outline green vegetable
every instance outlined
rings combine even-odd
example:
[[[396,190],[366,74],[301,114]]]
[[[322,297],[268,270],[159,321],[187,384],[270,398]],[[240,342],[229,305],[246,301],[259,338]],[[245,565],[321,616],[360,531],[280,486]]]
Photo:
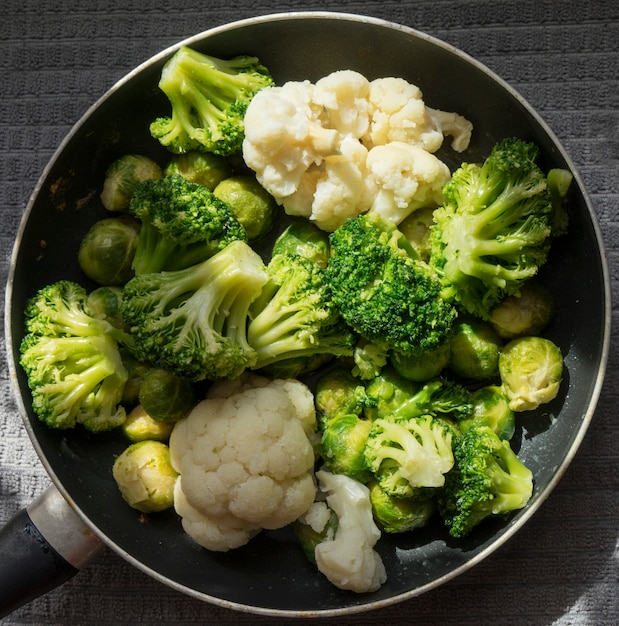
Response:
[[[524,507],[531,497],[533,490],[532,473],[517,456],[511,448],[508,441],[501,440],[491,428],[484,426],[476,426],[466,431],[462,437],[456,439],[454,445],[454,467],[447,475],[445,485],[439,495],[438,505],[439,511],[452,537],[464,537],[470,533],[472,529],[485,519],[494,516],[509,513]]]
[[[20,363],[26,373],[32,396],[32,404],[35,415],[49,427],[61,429],[71,428],[79,424],[94,432],[112,429],[123,423],[126,416],[125,410],[120,403],[127,374],[120,355],[118,341],[131,343],[128,336],[105,320],[93,317],[87,309],[87,294],[84,288],[73,282],[63,280],[43,287],[28,301],[25,312],[26,333],[21,344]]]
[[[329,509],[325,502],[315,502],[307,513],[292,524],[292,528],[294,533],[297,538],[306,557],[311,563],[316,564],[315,550],[316,546],[326,541],[333,541],[339,524],[339,520],[337,515],[333,510]]]
[[[490,379],[498,374],[498,362],[502,341],[489,323],[475,318],[463,318],[456,321],[450,341],[450,349],[449,368],[459,376],[467,379],[478,380]]]
[[[240,151],[244,135],[244,115],[250,101],[259,90],[274,84],[267,70],[256,57],[240,56],[227,60],[212,57],[183,46],[165,64],[162,71],[159,86],[169,99],[172,110],[171,116],[157,118],[150,125],[150,134],[173,153],[183,153],[192,150],[201,150],[227,156]]]
[[[472,395],[464,386],[447,379],[434,379],[422,384],[414,383],[401,377],[391,370],[386,368],[381,375],[367,385],[366,392],[371,404],[364,410],[366,414],[374,418],[391,418],[396,420],[409,419],[425,415],[438,416],[460,420],[471,416],[473,409]]]
[[[463,432],[474,426],[488,426],[498,435],[500,439],[511,440],[515,431],[515,415],[509,406],[509,400],[500,385],[488,385],[477,390],[472,393],[473,411],[471,416],[458,421],[458,429]]]
[[[217,154],[198,151],[192,151],[181,154],[174,154],[164,171],[164,176],[170,176],[175,174],[180,175],[189,182],[199,184],[205,187],[211,191],[223,180],[232,175],[232,168],[225,158]]]
[[[168,440],[172,431],[174,424],[173,422],[164,422],[153,419],[143,408],[141,405],[137,405],[131,411],[122,425],[121,429],[124,434],[130,441],[135,442],[149,440],[164,441]]]
[[[554,168],[548,171],[547,177],[548,185],[551,195],[553,206],[553,213],[552,228],[554,236],[559,236],[567,233],[569,222],[569,217],[566,206],[567,195],[573,179],[572,173],[568,170],[561,168]]]
[[[145,375],[141,383],[139,391],[139,403],[149,416],[157,421],[174,423],[186,416],[196,403],[195,390],[189,381],[163,369],[155,367],[149,370]]]
[[[283,253],[303,256],[313,261],[323,267],[326,267],[330,254],[329,236],[327,232],[319,228],[315,223],[303,218],[297,218],[292,221],[279,236],[274,243],[272,251],[272,256]]]
[[[139,360],[152,363],[190,380],[234,378],[256,363],[256,351],[248,344],[246,329],[250,304],[260,293],[267,280],[267,274],[261,258],[243,241],[233,241],[227,247],[201,263],[182,270],[138,275],[124,286],[121,314],[131,328],[135,342],[134,355]]]
[[[246,240],[247,234],[228,206],[202,185],[189,182],[179,175],[173,175],[156,180],[147,181],[137,186],[131,201],[130,212],[142,221],[133,264],[136,275],[183,269],[203,261],[224,248],[233,241]]]
[[[319,451],[326,468],[334,473],[348,476],[363,483],[368,481],[372,475],[368,468],[365,457],[365,445],[373,423],[354,414],[350,414],[337,417],[323,424]]]
[[[412,496],[400,498],[388,494],[377,481],[372,481],[369,486],[370,496],[374,518],[381,529],[385,532],[390,534],[408,532],[424,526],[429,522],[436,508],[435,490],[421,488],[414,491]]]
[[[243,175],[235,175],[221,181],[214,190],[214,195],[229,205],[238,220],[246,231],[248,240],[253,241],[267,234],[272,227],[277,209],[277,205],[274,199],[257,181],[254,177]]]
[[[509,405],[512,410],[517,412],[535,409],[542,404],[548,403],[557,396],[562,381],[563,365],[563,358],[560,348],[550,340],[542,337],[521,337],[511,341],[502,349],[499,359],[499,371],[503,388],[509,400]]]
[[[109,211],[126,211],[128,207],[136,185],[145,180],[160,178],[162,174],[162,168],[155,162],[146,156],[135,154],[130,154],[122,156],[111,163],[106,172],[101,197],[102,205]]]
[[[335,356],[352,356],[355,338],[342,321],[337,310],[333,305],[323,269],[315,263],[303,257],[286,254],[278,254],[271,259],[267,267],[268,280],[260,295],[252,304],[247,336],[249,343],[256,352],[258,358],[252,367],[258,369],[287,359],[318,354],[327,354]]]
[[[361,337],[354,350],[353,356],[354,366],[352,372],[354,375],[363,380],[370,380],[380,375],[381,372],[387,363],[389,351],[383,347],[362,338]]]
[[[124,500],[133,508],[146,513],[159,512],[172,507],[174,503],[174,486],[178,475],[171,465],[169,448],[164,442],[146,440],[132,444],[119,455],[113,465],[113,476]]]
[[[324,424],[336,418],[347,415],[361,415],[367,405],[371,403],[366,392],[365,386],[359,383],[358,379],[348,370],[342,367],[335,367],[322,374],[317,380],[314,395],[318,419],[320,423]]]
[[[78,253],[78,264],[86,276],[100,285],[109,286],[121,286],[131,278],[134,273],[132,265],[138,244],[140,225],[133,217],[123,215],[119,217],[106,218],[99,220],[92,225],[81,241]]]
[[[546,288],[536,281],[527,281],[518,293],[508,296],[496,307],[491,311],[490,321],[497,334],[503,339],[511,339],[519,336],[534,335],[539,335],[551,320],[554,314],[554,302],[551,294]]]
[[[403,233],[409,242],[416,251],[421,259],[427,262],[429,261],[431,253],[430,235],[433,222],[434,208],[430,207],[424,207],[414,211],[398,225],[399,230]]]
[[[119,329],[126,330],[126,326],[120,312],[120,308],[122,300],[122,287],[118,286],[110,286],[112,287],[101,286],[88,293],[86,306],[91,315],[98,318],[103,319]]]
[[[424,382],[436,377],[445,369],[449,363],[451,350],[450,341],[448,340],[435,349],[416,356],[410,356],[404,355],[394,352],[390,354],[389,362],[395,371],[403,377],[411,381],[418,382]]]
[[[373,214],[363,214],[347,221],[332,233],[330,238],[332,254],[327,267],[327,281],[333,293],[333,299],[344,319],[355,331],[373,343],[406,355],[417,355],[437,348],[446,340],[456,315],[455,308],[441,297],[441,286],[432,269],[418,258],[400,231],[392,224]]]
[[[525,281],[536,275],[539,269],[546,261],[551,240],[553,209],[551,197],[545,176],[536,163],[539,153],[537,145],[517,139],[506,139],[495,146],[483,164],[465,163],[453,173],[451,180],[444,188],[445,204],[434,212],[435,225],[431,235],[432,253],[430,262],[439,274],[444,286],[443,295],[456,301],[462,309],[483,319],[488,319],[493,308],[506,296],[517,292]]]
[[[452,440],[453,430],[441,420],[424,415],[410,419],[379,418],[374,421],[367,439],[364,452],[367,465],[374,474],[383,490],[390,495],[398,497],[410,497],[417,488],[431,488],[442,487],[445,481],[445,475],[453,466]]]

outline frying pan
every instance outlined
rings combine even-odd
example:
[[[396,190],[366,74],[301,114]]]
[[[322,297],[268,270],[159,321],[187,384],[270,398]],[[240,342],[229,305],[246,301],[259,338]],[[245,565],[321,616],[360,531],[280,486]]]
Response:
[[[303,617],[335,615],[379,608],[423,593],[464,572],[499,548],[526,523],[552,491],[577,451],[592,418],[601,387],[609,347],[610,293],[607,267],[596,217],[574,164],[547,125],[518,93],[478,62],[445,43],[407,27],[359,15],[319,12],[275,14],[240,21],[201,33],[159,53],[127,75],[89,109],[59,146],[33,191],[17,235],[6,292],[6,328],[8,359],[13,389],[28,434],[54,486],[0,531],[0,616],[69,578],[102,546],[109,547],[145,573],[183,593],[228,608],[275,616]],[[556,315],[546,335],[559,345],[565,357],[565,379],[557,399],[539,411],[521,415],[514,445],[535,476],[535,492],[527,507],[507,520],[487,521],[465,540],[454,541],[437,525],[405,535],[383,537],[377,546],[390,577],[379,591],[359,596],[333,588],[304,557],[289,529],[264,532],[244,547],[227,554],[209,553],[185,536],[173,510],[152,516],[145,525],[139,514],[124,503],[110,474],[113,460],[127,444],[119,433],[91,434],[81,429],[59,432],[47,428],[33,415],[26,378],[18,363],[25,303],[41,286],[64,277],[93,288],[75,263],[79,242],[91,223],[106,215],[98,199],[105,171],[113,159],[128,152],[145,154],[164,164],[169,155],[148,134],[151,119],[169,112],[169,104],[157,86],[163,64],[181,44],[215,56],[258,55],[277,81],[317,79],[337,69],[355,69],[371,79],[390,75],[403,77],[421,88],[428,106],[462,114],[473,122],[475,130],[465,160],[482,160],[497,141],[510,135],[536,142],[542,150],[541,167],[565,167],[575,174],[569,197],[570,232],[556,241],[542,278],[555,296]],[[445,148],[439,155],[453,168],[462,158]]]

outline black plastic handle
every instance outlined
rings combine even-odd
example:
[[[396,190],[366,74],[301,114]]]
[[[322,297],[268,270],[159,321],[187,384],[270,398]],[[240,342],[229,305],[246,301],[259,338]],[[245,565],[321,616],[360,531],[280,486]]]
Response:
[[[21,606],[57,587],[78,573],[79,569],[98,551],[102,544],[86,526],[54,486],[50,488],[26,509],[15,515],[0,532],[0,619]]]

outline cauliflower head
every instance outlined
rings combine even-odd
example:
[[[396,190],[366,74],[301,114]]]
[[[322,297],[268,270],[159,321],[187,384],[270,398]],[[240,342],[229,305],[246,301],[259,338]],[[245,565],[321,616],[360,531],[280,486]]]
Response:
[[[176,424],[170,438],[171,463],[179,475],[175,487],[174,507],[182,519],[183,528],[197,543],[210,550],[225,551],[244,545],[262,529],[280,528],[294,521],[312,505],[316,491],[313,473],[315,456],[310,437],[315,425],[315,412],[312,394],[303,383],[296,381],[267,381],[260,376],[232,384],[227,380],[218,390],[218,384],[213,385],[207,398],[198,404],[188,416]]]
[[[393,222],[398,222],[416,208],[427,205],[436,206],[439,200],[439,187],[446,182],[447,166],[431,155],[441,147],[445,135],[453,135],[452,148],[461,151],[468,146],[472,129],[470,122],[458,114],[432,109],[426,106],[419,88],[403,79],[392,77],[369,80],[357,71],[342,70],[333,72],[313,83],[309,81],[290,81],[281,86],[262,89],[251,101],[244,116],[245,136],[242,156],[261,184],[289,214],[307,217],[327,232],[332,232],[347,220],[378,206]],[[373,153],[377,147],[394,149]],[[412,163],[411,148],[417,151]],[[405,153],[401,148],[404,144],[410,149]],[[387,158],[383,164],[378,163],[381,157]]]

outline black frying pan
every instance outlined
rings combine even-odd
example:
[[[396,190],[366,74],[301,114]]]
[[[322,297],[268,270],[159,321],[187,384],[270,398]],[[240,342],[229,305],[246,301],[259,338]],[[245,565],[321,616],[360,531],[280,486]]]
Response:
[[[184,534],[173,510],[152,516],[147,526],[122,500],[111,475],[112,460],[127,444],[118,433],[92,435],[81,429],[61,433],[44,427],[32,413],[26,378],[17,364],[25,301],[45,284],[66,277],[91,287],[75,263],[79,242],[91,223],[105,215],[97,200],[106,167],[115,158],[127,152],[144,153],[164,163],[168,155],[147,133],[150,120],[169,111],[169,104],[157,88],[161,67],[176,47],[166,50],[130,73],[92,107],[67,136],[44,171],[32,195],[17,236],[7,288],[6,329],[9,362],[15,394],[30,437],[55,486],[0,532],[0,615],[68,578],[102,545],[107,545],[147,574],[189,595],[224,606],[272,615],[303,616],[349,613],[387,605],[422,593],[463,572],[498,548],[531,517],[564,473],[588,428],[600,390],[609,346],[610,303],[608,274],[596,218],[577,172],[555,136],[525,101],[488,69],[448,45],[409,28],[359,16],[310,12],[260,17],[217,28],[182,42],[204,52],[223,57],[244,53],[258,55],[279,83],[292,79],[316,79],[336,69],[355,69],[371,78],[398,75],[420,86],[429,106],[463,114],[476,126],[467,160],[483,159],[495,142],[512,134],[535,142],[542,148],[542,167],[568,167],[576,175],[570,194],[570,234],[556,242],[543,277],[555,296],[557,315],[548,333],[565,354],[566,378],[558,398],[542,410],[520,418],[516,444],[535,477],[535,494],[526,508],[506,522],[486,523],[466,541],[452,541],[439,527],[380,540],[379,549],[388,570],[388,582],[376,593],[359,596],[335,589],[306,561],[289,531],[265,532],[244,547],[227,554],[208,553]],[[447,151],[442,156],[453,166],[458,161]]]

